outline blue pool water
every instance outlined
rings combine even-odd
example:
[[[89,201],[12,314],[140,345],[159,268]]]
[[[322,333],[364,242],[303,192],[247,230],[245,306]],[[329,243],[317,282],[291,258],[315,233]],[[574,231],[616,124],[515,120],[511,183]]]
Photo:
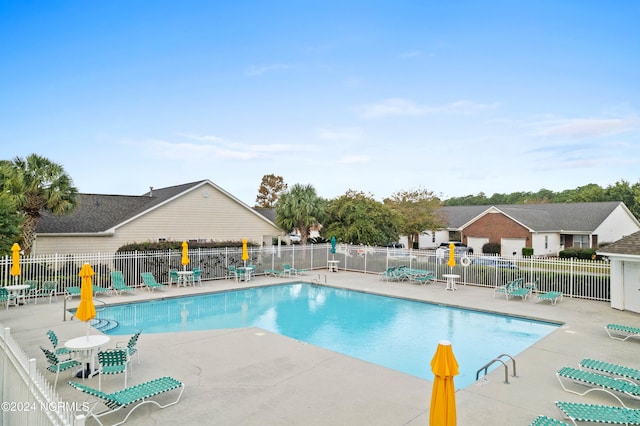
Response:
[[[456,388],[463,388],[474,382],[476,373],[484,364],[503,353],[515,356],[532,344],[557,328],[555,324],[370,294],[359,292],[300,283],[287,284],[282,285],[245,289],[220,293],[167,299],[111,306],[98,313],[97,319],[116,321],[118,326],[104,333],[111,334],[131,334],[140,329],[145,333],[157,333],[228,328],[257,327],[429,380],[434,379],[429,365],[440,339],[450,340],[461,372],[455,379]]]

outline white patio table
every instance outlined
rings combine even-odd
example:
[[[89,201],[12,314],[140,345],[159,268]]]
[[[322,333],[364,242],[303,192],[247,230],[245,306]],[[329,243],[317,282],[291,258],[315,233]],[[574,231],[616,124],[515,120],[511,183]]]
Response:
[[[65,342],[65,347],[71,350],[84,352],[85,356],[84,357],[87,362],[86,366],[86,370],[82,370],[78,372],[77,377],[82,378],[92,377],[93,375],[97,374],[97,370],[95,369],[94,354],[95,349],[98,349],[110,341],[110,337],[106,335],[86,335],[71,339]]]
[[[18,307],[18,304],[25,304],[25,290],[29,289],[31,285],[25,284],[20,285],[9,285],[3,287],[14,297],[10,297],[7,303],[7,308],[12,299],[14,305]],[[19,301],[22,300],[22,303]]]

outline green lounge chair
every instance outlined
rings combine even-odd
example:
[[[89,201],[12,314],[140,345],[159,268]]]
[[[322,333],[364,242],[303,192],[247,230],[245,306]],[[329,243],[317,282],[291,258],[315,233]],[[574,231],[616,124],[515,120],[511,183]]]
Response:
[[[126,285],[122,271],[111,271],[112,288],[116,295],[120,295],[123,292],[128,292],[135,295],[135,289],[131,287]]]
[[[380,279],[388,281],[392,279],[395,279],[395,272],[397,268],[398,267],[388,267],[386,270],[380,273],[379,274]]]
[[[413,272],[409,279],[410,281],[418,283],[422,285],[424,285],[430,282],[434,282],[436,281],[436,277],[434,273],[430,271],[413,271]]]
[[[532,422],[529,426],[569,426],[569,424],[565,422],[556,419],[543,415],[538,415]]]
[[[494,299],[497,294],[504,294],[507,300],[511,297],[521,297],[522,301],[525,301],[528,296],[532,291],[532,287],[526,287],[522,286],[523,278],[518,278],[508,282],[502,286],[497,286],[494,290]]]
[[[555,403],[559,410],[575,425],[579,422],[585,422],[628,425],[640,425],[640,410],[621,407],[583,403],[565,402],[556,401]]]
[[[640,370],[620,365],[607,362],[585,358],[579,364],[581,368],[587,368],[601,373],[610,374],[608,375],[623,377],[633,381],[636,383],[640,383]]]
[[[640,328],[633,327],[617,324],[606,324],[605,329],[610,338],[623,341],[633,337],[640,337]]]
[[[602,391],[607,393],[616,399],[622,406],[626,406],[617,394],[621,394],[636,400],[640,400],[640,386],[628,379],[620,377],[618,378],[589,371],[568,367],[562,367],[556,374],[558,380],[565,391],[583,396],[592,391]],[[564,379],[585,385],[588,389],[583,392],[567,388],[563,380]],[[584,389],[583,385],[580,390]]]
[[[94,296],[95,297],[101,294],[103,294],[110,295],[111,291],[111,289],[109,288],[100,287],[100,286],[94,284],[92,287],[93,292]]]
[[[144,284],[150,292],[151,292],[157,288],[163,289],[167,286],[166,285],[158,283],[151,272],[142,272],[141,275]]]
[[[538,295],[536,303],[538,303],[544,301],[550,301],[554,306],[558,301],[562,301],[563,296],[563,292],[551,291],[543,294]]]
[[[100,417],[116,412],[133,404],[133,406],[126,416],[121,422],[108,424],[115,426],[125,423],[133,412],[142,405],[148,403],[156,404],[160,408],[164,408],[178,403],[182,395],[185,386],[182,382],[167,376],[122,389],[112,393],[106,393],[73,381],[69,381],[69,385],[96,398],[86,416],[92,417],[101,425]],[[149,398],[171,391],[177,389],[181,389],[175,401],[162,405],[156,401]],[[99,412],[94,411],[100,401],[108,408],[106,410]]]
[[[270,276],[275,277],[279,276],[282,272],[281,270],[271,269],[266,269],[264,272],[266,276]]]
[[[78,286],[70,286],[65,289],[66,296],[67,298],[71,298],[75,296],[80,296],[80,287]]]

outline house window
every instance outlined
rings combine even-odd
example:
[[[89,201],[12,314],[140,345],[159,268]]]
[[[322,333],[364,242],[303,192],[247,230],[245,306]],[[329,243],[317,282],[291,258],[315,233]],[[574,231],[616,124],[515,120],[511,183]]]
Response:
[[[589,247],[589,236],[587,235],[574,235],[573,242],[574,247],[587,248]]]
[[[545,235],[545,240],[544,245],[545,249],[548,249],[548,237],[549,239],[548,235]]]
[[[165,237],[159,237],[158,240],[158,242],[166,242],[167,240],[167,238]]]

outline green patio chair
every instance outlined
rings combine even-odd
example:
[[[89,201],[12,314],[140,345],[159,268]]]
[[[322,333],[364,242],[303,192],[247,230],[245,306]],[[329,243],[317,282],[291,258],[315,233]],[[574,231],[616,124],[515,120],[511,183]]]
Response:
[[[141,334],[142,330],[140,330],[133,335],[127,342],[116,342],[116,348],[121,349],[126,349],[128,358],[130,363],[131,358],[135,355],[137,359],[137,363],[140,363],[139,357],[139,353],[137,347],[137,342]]]
[[[127,369],[129,357],[126,350],[122,349],[110,349],[99,351],[97,355],[99,368],[99,390],[101,390],[101,382],[103,375],[107,375],[124,374],[124,388],[127,388]]]
[[[25,280],[23,284],[25,285],[29,285],[29,288],[25,290],[24,295],[24,302],[28,304],[28,301],[32,301],[36,303],[39,290],[38,281],[36,280]]]
[[[56,374],[54,384],[54,389],[56,388],[58,376],[61,371],[65,371],[69,369],[75,368],[82,365],[79,361],[71,359],[72,360],[60,360],[58,356],[52,351],[40,346],[40,348],[44,354],[49,364],[47,368],[48,371]]]
[[[174,283],[177,286],[175,287],[179,286],[180,280],[180,278],[177,270],[175,269],[170,269],[169,274],[169,282],[168,284],[170,288]]]
[[[56,334],[53,330],[47,330],[47,336],[53,347],[53,350],[56,355],[60,356],[64,355],[68,357],[66,358],[70,360],[74,352],[71,350],[64,347],[59,347],[59,342],[58,338]]]
[[[199,286],[202,286],[202,270],[199,268],[193,268],[192,270],[193,274],[192,275],[188,275],[187,278],[191,283],[194,286],[194,288],[197,282]]]
[[[16,303],[11,301],[15,300],[15,295],[7,291],[4,287],[0,287],[0,303],[5,303],[6,307],[7,310],[8,308],[10,303]]]
[[[45,280],[42,287],[38,293],[38,297],[42,296],[49,297],[49,303],[51,304],[53,298],[55,297],[57,302],[57,290],[58,282],[51,280]],[[37,297],[36,302],[37,304]]]
[[[237,270],[235,266],[235,265],[229,265],[227,269],[228,269],[228,272],[227,279],[234,278],[237,282],[238,278]]]
[[[116,412],[129,406],[133,406],[127,414],[125,418],[120,422],[112,424],[115,426],[125,423],[131,414],[139,407],[147,403],[152,403],[156,405],[160,408],[165,408],[179,402],[185,386],[182,382],[168,376],[166,376],[139,384],[111,393],[106,393],[73,381],[68,382],[72,387],[96,398],[92,403],[89,411],[85,413],[87,417],[92,417],[101,425],[100,417]],[[151,398],[177,389],[181,389],[175,401],[162,405]],[[106,410],[99,412],[94,411],[100,401],[108,408]]]

